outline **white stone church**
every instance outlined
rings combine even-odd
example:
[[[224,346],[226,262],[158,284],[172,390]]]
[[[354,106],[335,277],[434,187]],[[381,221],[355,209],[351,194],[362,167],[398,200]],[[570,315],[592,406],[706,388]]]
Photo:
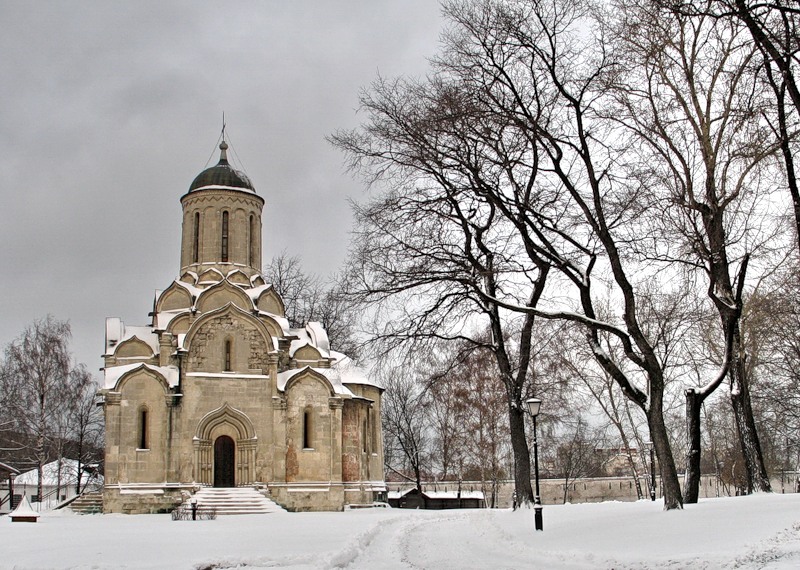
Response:
[[[341,510],[347,505],[386,500],[380,423],[381,387],[367,378],[346,356],[331,349],[325,329],[312,321],[303,328],[291,328],[280,296],[261,274],[263,198],[258,195],[247,176],[231,167],[226,157],[227,144],[222,140],[219,163],[199,173],[180,200],[183,211],[179,278],[155,295],[149,326],[127,326],[118,318],[107,318],[103,397],[106,425],[104,512],[144,513],[171,510],[191,493],[206,487],[252,487],[290,511]]]

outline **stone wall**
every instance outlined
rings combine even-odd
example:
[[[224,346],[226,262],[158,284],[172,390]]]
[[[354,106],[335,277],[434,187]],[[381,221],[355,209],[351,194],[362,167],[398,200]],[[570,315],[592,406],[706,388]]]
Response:
[[[634,483],[632,478],[591,478],[571,480],[568,485],[566,503],[587,503],[609,501],[636,501],[637,497]],[[541,500],[544,505],[564,504],[564,479],[545,479],[540,481]],[[799,484],[800,472],[788,472],[770,479],[774,493],[791,493],[800,492]],[[709,498],[729,495],[729,490],[720,485],[718,479],[712,475],[704,475],[701,479],[700,498]],[[511,507],[514,487],[513,481],[505,480],[498,482],[495,506],[499,508]],[[491,482],[487,482],[482,485],[480,481],[462,481],[461,490],[484,491],[487,505],[491,506]],[[423,482],[423,489],[429,491],[438,490],[456,491],[459,485],[457,480],[437,483]],[[394,482],[386,482],[390,491],[395,491],[413,488],[414,484]],[[650,499],[648,481],[642,477],[641,486],[645,499]],[[659,501],[662,497],[660,478],[656,478],[656,496]],[[535,490],[535,484],[532,480],[532,486]]]
[[[108,513],[137,514],[153,514],[170,512],[179,506],[192,489],[191,487],[173,487],[138,485],[129,486],[105,487],[103,493],[103,512]]]

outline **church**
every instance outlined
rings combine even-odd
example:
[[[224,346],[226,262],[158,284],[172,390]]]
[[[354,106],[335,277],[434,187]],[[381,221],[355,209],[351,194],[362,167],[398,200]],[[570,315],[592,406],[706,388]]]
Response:
[[[179,277],[155,296],[148,326],[129,326],[117,318],[106,318],[103,386],[100,393],[105,414],[105,459],[104,512],[145,513],[170,511],[192,494],[209,487],[250,487],[290,511],[341,510],[345,507],[386,500],[380,420],[382,387],[369,379],[347,356],[332,349],[322,324],[310,321],[302,328],[290,327],[281,295],[261,276],[263,200],[247,176],[230,165],[223,136],[219,163],[199,173],[181,199],[182,223]]]

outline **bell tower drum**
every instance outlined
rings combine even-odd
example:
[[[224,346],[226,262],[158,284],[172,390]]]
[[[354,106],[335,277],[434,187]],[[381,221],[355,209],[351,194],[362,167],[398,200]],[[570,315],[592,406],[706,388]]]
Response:
[[[237,268],[250,276],[260,273],[262,257],[262,214],[264,199],[257,195],[251,182],[247,176],[230,165],[227,158],[228,144],[223,140],[220,145],[220,158],[217,164],[201,172],[193,181],[188,191],[181,199],[183,218],[181,249],[181,274],[189,270],[199,275],[209,269],[216,269],[224,275]]]

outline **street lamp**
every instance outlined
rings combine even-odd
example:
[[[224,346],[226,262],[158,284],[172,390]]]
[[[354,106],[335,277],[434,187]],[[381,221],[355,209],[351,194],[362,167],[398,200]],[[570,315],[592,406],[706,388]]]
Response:
[[[528,398],[525,403],[533,419],[533,435],[534,457],[535,481],[535,495],[534,499],[535,519],[535,528],[538,532],[543,530],[542,508],[540,493],[538,457],[537,425],[536,421],[541,405],[541,399],[535,398]]]
[[[645,444],[648,447],[650,456],[650,493],[651,501],[656,501],[656,492],[655,487],[656,483],[655,468],[655,462],[654,443],[651,441],[645,442]]]

